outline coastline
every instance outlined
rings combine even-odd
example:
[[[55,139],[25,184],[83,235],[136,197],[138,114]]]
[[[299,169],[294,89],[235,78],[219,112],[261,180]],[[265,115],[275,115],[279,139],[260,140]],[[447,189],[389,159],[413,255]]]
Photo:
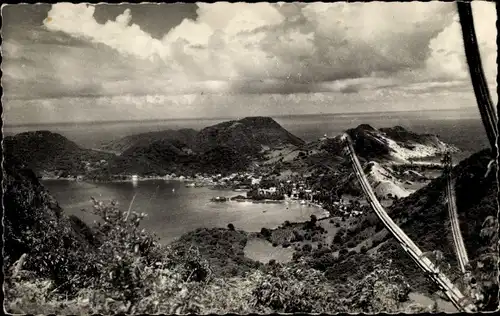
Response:
[[[143,177],[139,177],[136,179],[132,179],[131,176],[125,179],[94,180],[90,179],[71,177],[40,176],[41,181],[71,181],[76,182],[99,183],[133,183],[149,181],[156,181],[160,180],[169,181],[173,181],[185,183],[196,183],[201,185],[199,186],[194,186],[191,188],[207,187],[210,189],[227,190],[236,193],[244,192],[247,190],[241,189],[221,188],[217,188],[218,184],[207,179],[201,180],[187,178],[183,176],[173,177],[169,176]],[[285,205],[289,203],[293,203],[296,204],[302,201],[286,197],[284,200],[276,200],[266,199],[262,200],[244,199],[231,200],[229,196],[228,199],[225,203],[229,202],[261,204],[281,204]],[[317,219],[325,219],[331,216],[330,212],[323,207],[322,205],[308,201],[306,201],[305,206],[321,209],[325,215]]]
[[[216,185],[216,184],[207,180],[199,180],[188,178],[182,176],[176,177],[168,177],[162,176],[164,177],[159,176],[153,177],[139,177],[136,179],[132,179],[130,175],[125,179],[108,179],[104,180],[94,179],[85,178],[69,177],[42,176],[38,178],[44,181],[56,180],[67,181],[74,181],[100,183],[110,183],[133,182],[154,181],[160,180],[171,181],[186,182],[191,183],[195,182],[196,183],[200,183],[206,185]]]

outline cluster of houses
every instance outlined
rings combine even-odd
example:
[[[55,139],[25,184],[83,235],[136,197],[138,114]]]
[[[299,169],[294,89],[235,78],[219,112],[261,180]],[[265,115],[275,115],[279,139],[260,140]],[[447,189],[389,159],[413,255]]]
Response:
[[[209,176],[201,174],[197,174],[191,177],[182,175],[178,176],[177,174],[173,173],[161,177],[155,176],[149,176],[139,177],[138,175],[120,176],[119,179],[137,181],[140,179],[153,179],[176,180],[187,182],[186,187],[193,187],[214,186],[232,188],[239,190],[249,189],[253,186],[258,186],[262,178],[263,177],[250,173],[235,173],[225,176],[220,174]]]
[[[231,188],[236,191],[248,191],[247,196],[252,199],[273,199],[280,200],[285,199],[298,200],[303,204],[313,203],[322,207],[334,216],[351,217],[356,217],[362,214],[364,208],[357,202],[340,197],[334,196],[327,192],[310,188],[304,179],[297,177],[286,180],[279,180],[248,172],[244,173],[235,173],[224,176],[221,174],[210,176],[197,174],[193,177],[178,176],[174,174],[167,175],[161,178],[168,180],[179,180],[189,182],[185,185],[188,187],[213,186],[218,187]],[[132,176],[132,181],[138,181],[138,177],[136,175]]]
[[[82,163],[86,171],[92,171],[104,166],[107,165],[108,162],[105,160],[101,160],[99,161],[92,162],[88,161],[82,161]]]
[[[344,217],[357,217],[363,214],[364,207],[357,201],[335,196],[330,193],[319,190],[314,190],[307,185],[305,181],[297,179],[281,181],[264,181],[266,185],[261,186],[257,188],[258,194],[264,196],[282,196],[285,198],[293,200],[300,200],[302,204],[314,203],[322,207],[333,215],[336,215]]]

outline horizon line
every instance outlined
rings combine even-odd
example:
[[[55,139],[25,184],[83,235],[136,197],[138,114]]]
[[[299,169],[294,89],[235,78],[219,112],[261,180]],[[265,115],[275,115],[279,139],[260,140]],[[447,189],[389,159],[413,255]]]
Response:
[[[444,109],[406,110],[371,111],[363,112],[339,112],[296,114],[279,114],[263,115],[241,116],[235,116],[203,117],[168,118],[154,119],[141,119],[119,120],[82,121],[70,121],[48,122],[37,122],[13,124],[8,124],[4,119],[2,127],[23,127],[41,125],[39,126],[62,125],[73,125],[82,124],[87,125],[113,123],[125,123],[148,122],[177,121],[200,120],[236,120],[248,117],[259,117],[257,116],[274,118],[295,117],[311,116],[320,115],[354,115],[359,114],[364,115],[368,114],[391,113],[399,113],[406,112],[404,113],[427,112],[454,111],[459,110],[470,110],[476,107],[459,107],[457,108]]]

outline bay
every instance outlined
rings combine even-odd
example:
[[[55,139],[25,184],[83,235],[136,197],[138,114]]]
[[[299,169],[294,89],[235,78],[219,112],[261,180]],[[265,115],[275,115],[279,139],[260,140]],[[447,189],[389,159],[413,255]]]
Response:
[[[319,217],[323,216],[324,211],[316,206],[301,205],[296,202],[266,203],[238,202],[234,201],[222,202],[211,202],[210,199],[215,196],[232,197],[243,193],[226,190],[213,190],[207,187],[195,188],[187,188],[183,182],[177,181],[156,180],[140,181],[136,183],[128,182],[100,183],[81,182],[60,180],[47,180],[42,182],[49,191],[58,201],[68,215],[75,215],[90,224],[99,217],[81,209],[91,210],[92,206],[91,196],[106,203],[113,199],[118,201],[120,208],[126,211],[135,194],[132,210],[138,212],[143,212],[147,214],[141,225],[147,230],[154,233],[159,238],[161,243],[169,243],[182,235],[198,228],[226,227],[231,222],[236,229],[251,232],[261,231],[261,227],[274,228],[286,221],[306,221],[313,214]]]

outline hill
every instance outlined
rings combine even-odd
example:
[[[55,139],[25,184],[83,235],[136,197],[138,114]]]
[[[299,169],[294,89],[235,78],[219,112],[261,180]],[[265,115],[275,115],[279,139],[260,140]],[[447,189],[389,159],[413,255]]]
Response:
[[[36,272],[39,277],[55,277],[58,284],[64,284],[72,274],[85,269],[76,258],[85,255],[94,248],[98,241],[93,235],[89,227],[76,217],[67,217],[58,203],[39,182],[34,172],[24,167],[22,163],[10,157],[6,157],[3,167],[4,173],[3,189],[4,223],[5,230],[4,237],[4,268],[8,274],[14,263],[24,254],[26,259],[23,265],[25,269]]]
[[[71,175],[86,174],[92,171],[92,169],[112,158],[114,155],[82,148],[58,133],[53,133],[49,131],[36,131],[23,133],[4,138],[4,145],[5,155],[9,157],[13,157],[17,160],[23,162],[29,168],[33,170],[39,175],[59,176],[66,177]]]
[[[297,146],[304,145],[303,141],[289,133],[271,118],[263,117],[248,117],[241,120],[224,122],[206,128],[197,133],[190,129],[175,131],[170,130],[129,136],[105,146],[105,150],[120,150],[126,148],[119,157],[114,158],[103,172],[111,175],[124,174],[153,175],[163,175],[167,173],[180,173],[184,174],[205,173],[212,174],[236,172],[246,170],[252,160],[259,159],[262,151],[282,146]]]
[[[355,217],[335,216],[327,220],[321,221],[315,219],[305,223],[285,223],[279,228],[267,231],[266,235],[262,232],[260,238],[267,239],[275,245],[293,249],[293,263],[324,272],[326,277],[335,284],[343,284],[347,281],[361,279],[370,273],[374,260],[390,259],[393,265],[402,271],[402,275],[408,283],[413,295],[436,299],[443,296],[389,233],[370,207],[365,205],[356,209],[362,210],[362,215]],[[470,260],[474,279],[485,297],[480,306],[481,310],[494,310],[498,305],[497,261],[498,223],[495,219],[498,211],[497,195],[498,187],[494,171],[486,173],[492,156],[490,150],[483,150],[464,160],[454,167],[452,172],[455,182],[456,200],[461,229]],[[463,286],[455,254],[447,205],[446,188],[446,180],[444,176],[440,176],[421,189],[406,197],[399,196],[390,207],[385,208],[389,214],[400,227],[439,268],[457,284]],[[371,162],[365,170],[373,186],[373,178],[380,177],[389,178],[393,176],[389,169],[381,168],[380,164]],[[323,188],[346,185],[333,175],[313,175]],[[440,300],[440,310],[448,309],[449,305]],[[351,186],[358,185],[355,181],[347,181]],[[277,236],[289,236],[283,240]],[[443,259],[439,259],[439,252],[443,254]]]
[[[373,160],[384,165],[396,163],[399,164],[410,164],[416,160],[426,160],[438,157],[448,150],[452,152],[456,152],[460,150],[452,145],[442,142],[437,136],[429,134],[417,134],[398,126],[391,128],[386,128],[376,129],[369,125],[365,124],[361,124],[355,128],[346,130],[346,132],[351,138],[357,154],[361,161],[368,161]],[[340,135],[330,138],[325,138],[302,145],[300,148],[287,148],[267,155],[267,163],[274,163],[279,161],[289,163],[295,167],[300,166],[307,168],[314,168],[324,166],[325,164],[331,167],[335,165],[340,161],[344,159],[343,151],[344,147],[341,141]]]
[[[224,122],[202,129],[196,137],[195,141],[194,150],[201,152],[206,151],[219,146],[230,148],[244,156],[254,156],[267,148],[274,148],[289,145],[300,146],[304,144],[304,141],[290,133],[270,117],[247,117],[240,120],[235,120]]]
[[[204,152],[198,153],[194,153],[188,148],[178,144],[176,145],[170,141],[166,140],[162,140],[144,145],[136,145],[126,150],[123,154],[112,159],[106,167],[102,169],[101,175],[125,175],[136,174],[142,176],[160,176],[173,173],[187,175],[195,175],[196,173],[217,174],[221,173],[224,174],[246,170],[250,164],[250,159],[241,155],[232,148],[220,146],[212,148]]]
[[[400,126],[389,128],[374,129],[371,125],[363,124],[355,128],[346,131],[352,138],[356,152],[360,156],[369,159],[384,159],[407,163],[412,160],[426,158],[431,158],[441,154],[447,151],[456,152],[459,148],[443,143],[437,136],[429,134],[417,134],[409,131]]]
[[[476,279],[484,281],[491,295],[485,304],[490,307],[496,304],[495,299],[498,287],[491,278],[495,273],[495,261],[489,261],[488,256],[491,239],[485,238],[484,232],[485,226],[491,218],[496,218],[498,210],[497,197],[498,190],[494,171],[485,177],[488,164],[491,158],[491,153],[488,149],[473,155],[453,168],[452,172],[455,179],[456,200],[459,216],[461,229]],[[442,175],[411,195],[395,202],[388,210],[391,217],[414,242],[425,252],[437,250],[443,253],[445,261],[451,263],[451,269],[446,272],[455,279],[459,276],[452,238],[449,218],[446,201],[446,178]],[[357,219],[355,224],[338,239],[337,248],[347,244],[364,246],[368,254],[391,258],[404,272],[413,288],[431,293],[435,290],[428,280],[382,225],[372,210]],[[485,276],[490,279],[485,281]]]
[[[365,172],[377,195],[385,197],[404,197],[427,184],[429,180],[439,173],[440,165],[440,155],[447,150],[458,151],[456,147],[442,142],[437,136],[428,134],[417,134],[406,130],[399,126],[377,130],[369,125],[363,124],[355,128],[345,131],[351,136],[356,152],[361,163],[366,166]],[[344,153],[344,147],[339,136],[326,138],[311,142],[299,147],[287,147],[266,152],[264,164],[272,166],[275,170],[283,175],[300,174],[312,178],[312,185],[314,189],[329,189],[355,196],[361,196],[360,186],[352,175],[350,164]]]
[[[102,216],[102,222],[90,228],[76,219],[68,219],[50,195],[39,183],[34,173],[23,168],[21,164],[9,159],[5,164],[7,194],[4,198],[6,235],[7,307],[7,312],[26,313],[41,309],[48,313],[74,314],[93,313],[107,314],[112,310],[130,313],[279,313],[309,312],[314,313],[353,312],[375,313],[382,312],[412,311],[408,296],[410,291],[435,291],[423,275],[387,234],[372,213],[366,212],[364,216],[338,228],[333,224],[336,237],[329,241],[330,234],[322,227],[331,223],[314,219],[306,223],[288,223],[281,228],[289,231],[288,247],[296,249],[293,262],[259,264],[243,256],[249,234],[235,229],[200,229],[185,235],[177,242],[167,247],[161,247],[139,226],[141,215],[95,201],[93,210]],[[484,259],[489,244],[485,234],[484,220],[497,212],[495,173],[485,174],[491,155],[488,151],[483,151],[460,163],[453,171],[456,181],[457,201],[467,247],[479,283],[483,285],[490,279],[489,294],[497,294],[490,267],[497,262]],[[447,260],[453,264],[453,252],[449,237],[446,206],[444,202],[445,178],[439,178],[407,198],[401,199],[389,210],[391,215],[420,247],[426,251],[438,249],[443,251]],[[12,265],[23,253],[28,255],[20,277],[11,276]],[[304,248],[297,249],[297,240],[302,240]],[[304,226],[305,237],[299,231],[299,226]],[[252,235],[266,235],[266,229]],[[492,299],[489,305],[496,307]],[[489,279],[484,277],[490,271]]]
[[[130,135],[117,140],[106,143],[101,146],[101,149],[118,153],[120,154],[135,146],[140,145],[144,146],[148,144],[151,144],[157,141],[170,141],[174,143],[178,142],[183,144],[187,147],[191,147],[193,139],[197,136],[198,131],[191,129],[186,129],[172,130],[167,130]]]
[[[205,128],[199,132],[191,129],[170,130],[132,135],[104,145],[101,151],[84,149],[61,135],[47,131],[29,132],[5,138],[6,151],[25,163],[39,174],[52,177],[62,177],[83,175],[88,178],[104,180],[116,175],[155,175],[162,176],[168,173],[180,173],[184,174],[205,173],[211,174],[236,172],[248,169],[252,161],[260,163],[261,169],[266,168],[275,172],[304,174],[338,172],[339,166],[345,159],[339,137],[306,143],[287,131],[271,118],[265,117],[248,117],[243,119],[224,122]],[[351,135],[357,152],[361,160],[372,160],[381,164],[381,168],[391,173],[386,164],[410,164],[410,159],[422,159],[436,156],[448,149],[458,150],[452,146],[443,143],[434,135],[421,135],[410,132],[399,126],[377,130],[367,124],[346,131]],[[380,190],[397,195],[407,195],[400,184],[392,185],[385,180],[396,179],[394,172],[392,178],[373,180],[384,183]],[[112,155],[109,151],[120,151],[120,156]],[[390,185],[390,189],[381,189]]]
[[[144,175],[163,175],[167,173],[177,172],[182,169],[182,165],[186,165],[195,161],[194,157],[191,156],[185,146],[179,142],[167,140],[159,140],[149,143],[144,143],[140,142],[131,146],[120,155],[111,160],[108,166],[102,172],[104,175],[107,171],[110,175],[118,175],[122,174],[127,175],[133,174]]]

